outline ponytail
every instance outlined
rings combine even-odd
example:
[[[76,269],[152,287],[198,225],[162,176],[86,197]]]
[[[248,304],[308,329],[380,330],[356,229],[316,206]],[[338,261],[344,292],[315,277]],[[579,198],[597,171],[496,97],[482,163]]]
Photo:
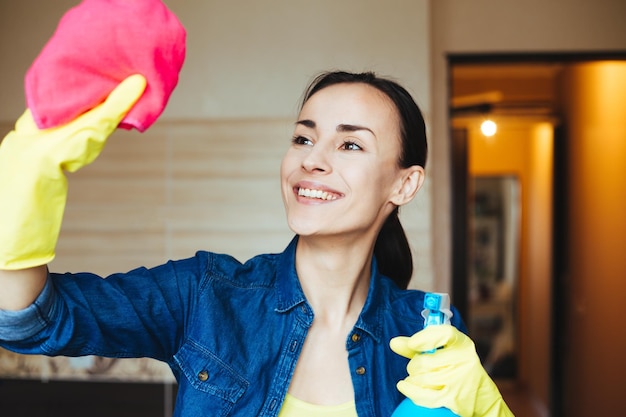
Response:
[[[398,216],[398,209],[397,207],[387,218],[380,231],[375,244],[374,250],[379,272],[384,275],[392,279],[399,288],[403,289],[407,288],[411,278],[413,270],[413,262],[409,244],[405,233]]]

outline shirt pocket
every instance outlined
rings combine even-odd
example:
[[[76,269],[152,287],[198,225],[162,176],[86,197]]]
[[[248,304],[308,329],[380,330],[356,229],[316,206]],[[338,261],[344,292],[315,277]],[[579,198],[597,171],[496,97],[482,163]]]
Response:
[[[185,376],[191,386],[197,390],[218,398],[230,404],[230,406],[234,405],[247,389],[249,383],[215,355],[209,351],[193,341],[188,340],[174,357],[175,361]]]

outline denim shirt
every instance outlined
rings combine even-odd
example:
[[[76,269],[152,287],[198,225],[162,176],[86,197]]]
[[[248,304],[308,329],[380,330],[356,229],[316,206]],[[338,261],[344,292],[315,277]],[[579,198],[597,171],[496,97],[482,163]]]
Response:
[[[200,251],[192,258],[170,262],[151,269],[141,268],[122,274],[114,274],[104,279],[92,274],[51,274],[43,291],[31,306],[18,312],[0,311],[0,346],[20,353],[71,356],[93,355],[122,358],[148,357],[167,362],[179,383],[174,416],[277,416],[287,391],[308,330],[313,322],[314,314],[304,295],[295,270],[296,237],[283,253],[259,255],[242,264],[230,256]],[[423,328],[421,313],[424,293],[416,290],[401,290],[389,279],[379,274],[374,260],[369,292],[361,314],[345,342],[355,395],[357,414],[363,417],[387,417],[404,398],[394,385],[406,375],[407,360],[389,350],[389,341],[393,336],[410,335]],[[464,325],[454,309],[453,324],[465,332]]]

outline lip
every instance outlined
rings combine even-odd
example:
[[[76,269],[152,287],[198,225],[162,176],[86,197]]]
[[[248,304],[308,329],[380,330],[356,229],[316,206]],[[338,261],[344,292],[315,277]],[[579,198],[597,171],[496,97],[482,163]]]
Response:
[[[330,203],[343,197],[345,195],[338,191],[317,182],[300,181],[292,188],[297,201],[310,204],[313,203],[317,204],[326,203]],[[316,197],[312,196],[301,195],[301,190],[305,190],[308,195],[310,189]]]

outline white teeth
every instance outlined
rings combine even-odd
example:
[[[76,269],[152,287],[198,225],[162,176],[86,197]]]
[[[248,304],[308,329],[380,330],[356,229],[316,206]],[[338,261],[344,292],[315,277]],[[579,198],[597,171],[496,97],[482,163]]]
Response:
[[[320,190],[316,190],[303,188],[299,188],[298,191],[298,195],[310,198],[315,198],[325,200],[335,200],[337,197],[334,195],[330,194],[327,192]]]

